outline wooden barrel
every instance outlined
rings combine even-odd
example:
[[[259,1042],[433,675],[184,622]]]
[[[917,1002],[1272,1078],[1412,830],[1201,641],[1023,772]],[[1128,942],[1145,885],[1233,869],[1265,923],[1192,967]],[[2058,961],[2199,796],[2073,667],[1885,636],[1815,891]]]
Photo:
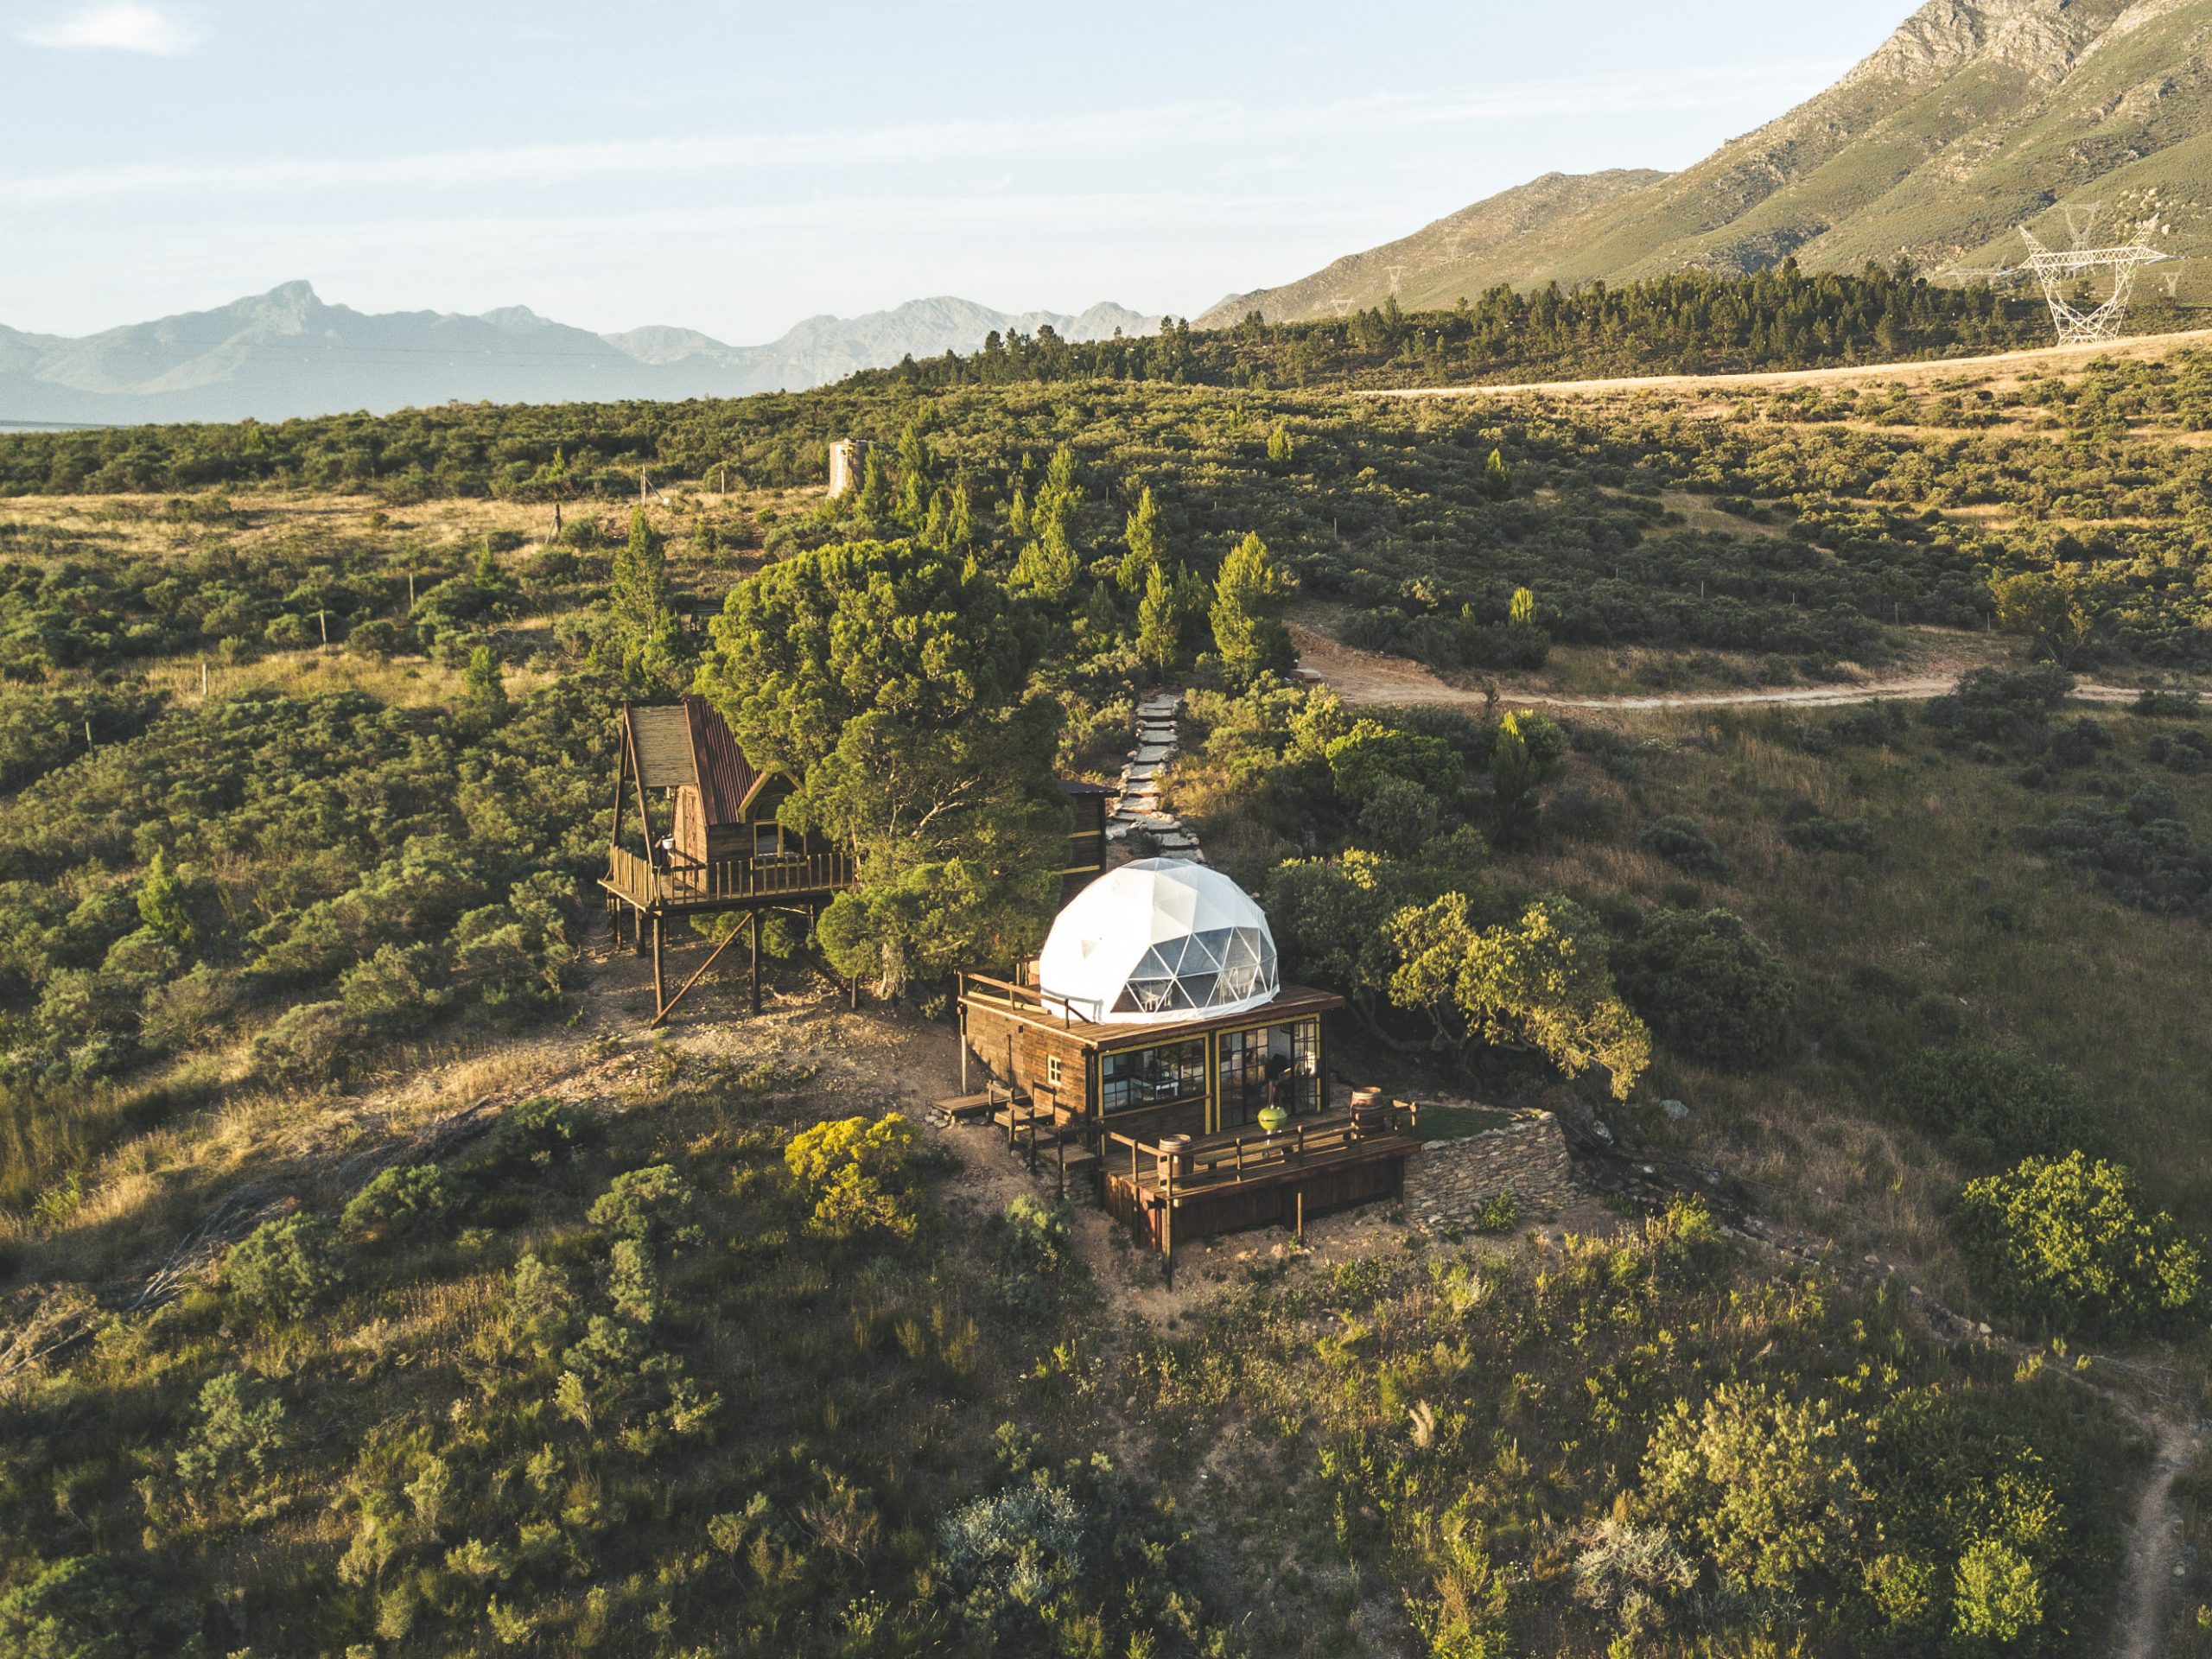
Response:
[[[1355,1136],[1363,1138],[1386,1134],[1389,1127],[1389,1108],[1378,1090],[1363,1090],[1354,1092],[1351,1107],[1352,1130]]]
[[[1157,1143],[1157,1166],[1159,1177],[1163,1182],[1172,1176],[1177,1179],[1187,1179],[1192,1173],[1192,1160],[1188,1149],[1192,1137],[1183,1135],[1162,1136]]]

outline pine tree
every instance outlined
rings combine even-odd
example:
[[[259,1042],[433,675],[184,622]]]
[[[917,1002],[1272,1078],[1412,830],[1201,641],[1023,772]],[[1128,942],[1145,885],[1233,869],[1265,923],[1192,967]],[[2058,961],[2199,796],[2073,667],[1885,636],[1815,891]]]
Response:
[[[1518,588],[1512,594],[1510,609],[1510,622],[1516,627],[1527,628],[1535,627],[1536,620],[1535,594],[1527,588]]]
[[[889,505],[890,491],[882,469],[872,449],[864,462],[861,486],[855,500],[855,511],[858,517],[871,523],[880,521],[885,515]]]
[[[627,543],[614,554],[609,598],[613,639],[623,679],[634,685],[673,688],[677,677],[675,620],[666,574],[664,547],[643,508],[634,509]]]
[[[1513,493],[1513,473],[1499,449],[1493,448],[1484,468],[1483,486],[1484,494],[1492,500],[1502,501],[1510,499]]]
[[[1287,632],[1275,617],[1291,584],[1274,564],[1262,540],[1255,533],[1248,533],[1223,562],[1215,588],[1211,619],[1215,644],[1224,670],[1232,679],[1242,683],[1265,673],[1287,672],[1296,659]]]
[[[1101,646],[1118,635],[1121,626],[1121,617],[1109,584],[1102,582],[1094,583],[1082,619],[1081,632],[1085,640],[1094,647]]]
[[[1124,592],[1139,594],[1147,588],[1150,572],[1166,563],[1166,546],[1159,511],[1149,486],[1142,491],[1137,507],[1126,520],[1125,535],[1126,551],[1116,569],[1116,581]]]
[[[170,868],[165,849],[156,848],[137,897],[137,907],[142,924],[147,930],[179,946],[189,946],[196,937],[197,928],[191,913],[186,884]]]
[[[1268,440],[1267,452],[1270,464],[1278,467],[1287,467],[1292,462],[1294,456],[1294,444],[1287,425],[1279,420],[1272,429]]]
[[[1159,563],[1150,566],[1138,613],[1137,651],[1142,663],[1162,675],[1173,671],[1181,657],[1183,626],[1179,592],[1179,583]]]
[[[473,649],[464,672],[462,692],[464,704],[475,715],[495,717],[505,713],[509,703],[499,661],[488,646],[480,645]]]

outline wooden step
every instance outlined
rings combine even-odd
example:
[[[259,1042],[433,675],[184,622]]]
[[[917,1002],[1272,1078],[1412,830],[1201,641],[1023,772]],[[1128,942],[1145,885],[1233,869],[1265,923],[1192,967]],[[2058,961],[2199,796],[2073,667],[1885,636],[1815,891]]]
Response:
[[[966,1122],[982,1117],[991,1111],[995,1097],[988,1093],[977,1093],[943,1098],[934,1103],[934,1110],[945,1121]]]

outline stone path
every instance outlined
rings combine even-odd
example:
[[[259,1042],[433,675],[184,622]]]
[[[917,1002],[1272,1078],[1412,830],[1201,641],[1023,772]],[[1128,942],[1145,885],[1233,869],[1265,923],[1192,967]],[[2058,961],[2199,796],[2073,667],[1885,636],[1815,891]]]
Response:
[[[1196,836],[1160,804],[1160,778],[1180,747],[1177,720],[1183,703],[1180,694],[1158,691],[1140,699],[1136,712],[1137,742],[1124,766],[1105,832],[1109,845],[1125,842],[1134,830],[1145,830],[1161,855],[1205,862]]]

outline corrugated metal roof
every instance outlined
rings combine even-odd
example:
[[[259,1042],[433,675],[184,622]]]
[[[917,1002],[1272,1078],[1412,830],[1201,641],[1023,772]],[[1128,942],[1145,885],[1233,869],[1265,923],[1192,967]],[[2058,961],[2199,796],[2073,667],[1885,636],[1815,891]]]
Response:
[[[709,828],[741,823],[745,804],[761,779],[761,774],[749,763],[723,718],[702,698],[686,696],[682,702],[690,730],[693,759],[705,822]]]

